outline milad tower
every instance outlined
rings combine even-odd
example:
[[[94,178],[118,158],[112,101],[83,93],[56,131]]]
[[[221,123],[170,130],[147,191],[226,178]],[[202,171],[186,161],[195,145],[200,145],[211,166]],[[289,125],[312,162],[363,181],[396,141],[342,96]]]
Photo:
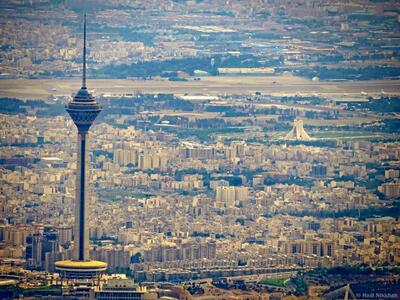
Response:
[[[89,168],[89,157],[88,136],[89,129],[98,115],[101,111],[101,107],[96,101],[94,97],[88,90],[86,84],[86,13],[84,16],[84,35],[83,58],[83,63],[82,86],[73,99],[66,107],[66,110],[75,124],[78,130],[76,184],[75,214],[74,235],[74,246],[73,259],[69,260],[59,261],[55,263],[56,269],[59,271],[62,278],[73,279],[83,279],[98,278],[106,270],[107,264],[103,262],[90,260],[89,255],[89,229],[86,223],[88,219],[88,205],[87,201],[88,193],[88,186],[87,179]]]

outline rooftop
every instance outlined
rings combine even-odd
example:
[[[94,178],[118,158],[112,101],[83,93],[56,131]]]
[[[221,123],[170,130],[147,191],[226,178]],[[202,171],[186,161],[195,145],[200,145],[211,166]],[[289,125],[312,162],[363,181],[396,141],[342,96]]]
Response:
[[[62,261],[59,261],[55,263],[56,268],[71,269],[100,269],[107,268],[107,263],[104,262],[91,260],[92,261],[81,261],[66,260]]]

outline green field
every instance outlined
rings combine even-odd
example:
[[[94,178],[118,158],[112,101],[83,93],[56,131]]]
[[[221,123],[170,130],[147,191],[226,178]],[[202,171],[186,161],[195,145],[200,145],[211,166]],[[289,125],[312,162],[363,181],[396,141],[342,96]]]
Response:
[[[271,285],[274,286],[281,287],[285,287],[287,286],[288,278],[267,278],[265,279],[260,281],[259,284]]]

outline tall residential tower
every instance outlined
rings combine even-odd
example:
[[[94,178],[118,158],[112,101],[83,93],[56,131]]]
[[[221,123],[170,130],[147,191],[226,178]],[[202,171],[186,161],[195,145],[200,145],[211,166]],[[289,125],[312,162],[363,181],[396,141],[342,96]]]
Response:
[[[74,122],[78,130],[78,145],[76,179],[75,221],[74,232],[74,253],[73,260],[62,261],[56,262],[56,269],[61,273],[63,277],[93,278],[106,269],[106,263],[95,261],[91,261],[89,257],[89,229],[87,225],[88,209],[87,199],[88,193],[87,178],[89,167],[88,130],[101,110],[100,106],[95,100],[92,94],[89,93],[86,86],[86,14],[84,17],[84,35],[83,58],[83,67],[82,86],[73,99],[66,107],[66,110]]]

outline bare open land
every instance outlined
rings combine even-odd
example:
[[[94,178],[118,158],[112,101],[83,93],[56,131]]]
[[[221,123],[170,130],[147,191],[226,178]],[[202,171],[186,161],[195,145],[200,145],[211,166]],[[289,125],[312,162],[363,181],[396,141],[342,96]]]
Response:
[[[200,81],[190,78],[186,81],[169,81],[165,79],[141,80],[131,79],[95,79],[89,80],[88,86],[95,91],[97,95],[102,94],[154,93],[195,94],[219,95],[230,94],[253,94],[257,92],[273,95],[315,95],[334,98],[347,99],[357,97],[377,96],[383,92],[387,94],[400,95],[400,80],[347,81],[338,82],[315,81],[290,75],[281,76],[217,76],[201,77]],[[23,99],[46,99],[51,95],[70,95],[78,90],[81,84],[79,79],[5,79],[0,81],[0,97],[11,97]]]

